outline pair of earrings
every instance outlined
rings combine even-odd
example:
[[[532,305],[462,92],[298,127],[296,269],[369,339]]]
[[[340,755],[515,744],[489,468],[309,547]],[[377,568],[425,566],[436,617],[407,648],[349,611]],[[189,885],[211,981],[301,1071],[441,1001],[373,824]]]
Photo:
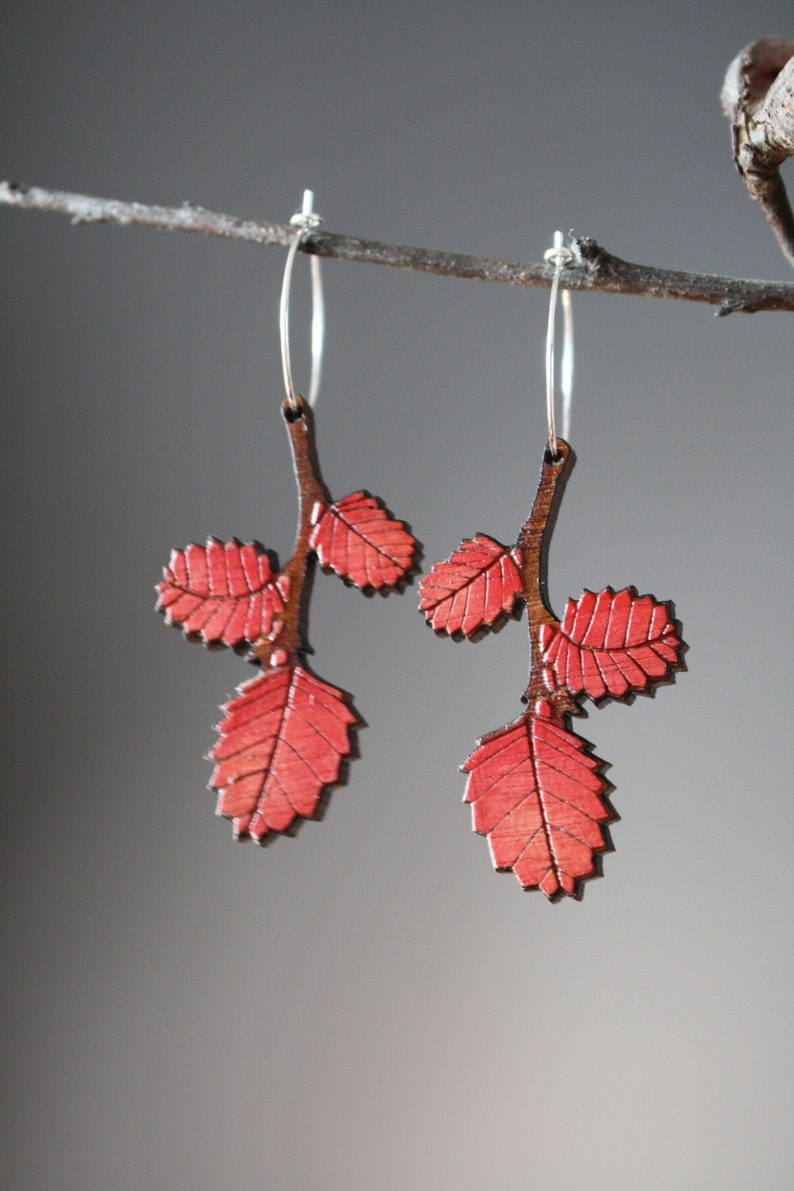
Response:
[[[607,796],[611,788],[587,742],[570,730],[570,716],[583,713],[578,701],[628,700],[674,678],[684,649],[672,606],[631,589],[584,592],[578,601],[569,600],[561,622],[550,610],[546,588],[548,546],[561,496],[576,457],[567,442],[556,435],[554,419],[554,321],[561,269],[570,256],[558,234],[547,256],[554,264],[547,342],[547,398],[549,433],[533,508],[511,548],[480,532],[420,581],[420,608],[435,633],[474,640],[527,607],[531,661],[523,716],[482,738],[462,769],[468,776],[464,799],[472,805],[474,830],[488,838],[495,869],[514,872],[524,889],[540,888],[549,899],[580,895],[582,882],[598,873],[601,854],[610,847],[607,824],[614,818]],[[289,436],[298,492],[298,525],[294,553],[283,569],[259,543],[209,541],[173,552],[158,589],[157,609],[191,640],[244,653],[262,672],[241,686],[223,710],[218,739],[209,756],[215,763],[210,785],[218,792],[217,813],[233,820],[234,837],[267,844],[278,834],[293,834],[304,818],[318,818],[331,788],[344,782],[358,720],[344,692],[315,676],[306,666],[303,635],[313,563],[367,592],[400,590],[416,571],[419,546],[405,523],[393,519],[380,500],[362,489],[334,502],[322,482],[315,452],[312,407],[319,383],[323,322],[319,258],[311,257],[313,282],[312,375],[308,403],[294,391],[289,354],[289,294],[294,258],[306,234],[320,223],[307,190],[287,257],[280,304],[281,350],[286,396],[282,411]],[[572,360],[570,295],[563,289],[565,319],[564,400],[569,403]]]

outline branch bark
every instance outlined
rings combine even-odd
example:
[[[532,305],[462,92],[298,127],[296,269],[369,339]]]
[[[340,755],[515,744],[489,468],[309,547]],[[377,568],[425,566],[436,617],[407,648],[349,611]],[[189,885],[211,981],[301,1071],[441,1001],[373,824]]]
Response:
[[[564,268],[564,286],[572,291],[618,294],[698,302],[716,306],[718,315],[776,310],[794,312],[794,284],[734,278],[669,270],[627,262],[607,252],[591,238],[571,237],[574,260]],[[211,212],[187,202],[177,209],[55,191],[0,181],[0,204],[30,210],[70,215],[73,224],[101,223],[200,233],[263,245],[289,246],[296,232],[293,226],[254,221]],[[534,287],[550,287],[554,269],[553,264],[512,262],[364,240],[317,230],[307,233],[300,250],[323,257],[367,262],[446,276]]]
[[[756,42],[746,47],[731,63],[726,74],[721,96],[724,112],[731,122],[734,161],[752,197],[764,214],[788,262],[794,266],[794,216],[780,172],[780,165],[794,154],[794,39],[771,38]]]

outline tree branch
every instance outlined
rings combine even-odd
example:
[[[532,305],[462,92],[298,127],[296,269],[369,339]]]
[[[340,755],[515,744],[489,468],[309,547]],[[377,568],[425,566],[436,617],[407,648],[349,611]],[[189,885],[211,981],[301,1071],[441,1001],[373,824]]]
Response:
[[[575,260],[564,268],[565,287],[580,292],[620,294],[700,302],[716,306],[718,316],[738,312],[750,313],[768,310],[794,311],[794,284],[740,279],[670,270],[628,263],[610,254],[590,238],[573,238],[571,242]],[[264,245],[288,246],[295,234],[295,227],[266,222],[256,222],[214,213],[188,203],[172,208],[90,197],[0,181],[0,204],[31,210],[56,212],[71,216],[73,224],[102,223],[201,233]],[[497,260],[364,240],[316,230],[307,234],[301,247],[304,252],[329,258],[362,261],[441,275],[535,287],[550,287],[554,266],[546,263],[532,264]]]
[[[731,63],[726,74],[721,95],[724,112],[731,122],[734,161],[751,196],[763,212],[787,260],[794,266],[794,216],[780,172],[780,165],[794,154],[794,39],[770,38],[750,44]]]

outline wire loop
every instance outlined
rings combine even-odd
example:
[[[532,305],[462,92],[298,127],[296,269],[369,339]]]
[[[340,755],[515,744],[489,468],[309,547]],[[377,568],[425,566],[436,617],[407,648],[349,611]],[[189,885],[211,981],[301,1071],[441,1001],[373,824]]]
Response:
[[[288,251],[283,278],[279,311],[279,322],[283,376],[287,399],[293,410],[299,407],[292,377],[289,341],[289,303],[292,273],[295,256],[307,234],[321,224],[322,218],[311,210],[314,198],[312,190],[304,190],[302,209],[291,217],[290,223],[297,229]],[[311,364],[310,384],[307,401],[311,407],[315,404],[320,382],[324,340],[325,320],[320,258],[313,254],[310,258],[312,285]]]
[[[555,334],[556,310],[561,274],[564,267],[575,260],[574,252],[563,246],[563,233],[557,230],[554,235],[554,245],[544,253],[544,260],[554,264],[554,273],[552,279],[546,341],[546,384],[548,428],[549,432],[548,447],[553,456],[557,456],[557,438],[555,420]],[[560,383],[562,398],[563,424],[563,440],[569,438],[574,365],[573,320],[570,291],[562,287],[561,302],[563,317],[563,346]]]

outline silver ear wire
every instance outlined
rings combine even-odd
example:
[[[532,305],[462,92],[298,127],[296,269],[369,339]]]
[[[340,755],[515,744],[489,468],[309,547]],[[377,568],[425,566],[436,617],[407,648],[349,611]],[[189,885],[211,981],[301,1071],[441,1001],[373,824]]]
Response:
[[[563,233],[557,230],[554,235],[554,245],[544,253],[544,260],[554,263],[554,271],[551,288],[546,341],[546,378],[547,412],[549,435],[548,447],[554,456],[557,449],[557,439],[555,421],[555,336],[556,310],[560,279],[563,268],[576,258],[571,250],[563,246]],[[563,317],[563,350],[560,370],[563,418],[563,438],[567,441],[569,437],[574,365],[573,317],[569,290],[563,288],[561,298]]]
[[[298,229],[289,247],[283,278],[279,311],[279,320],[282,366],[287,399],[293,409],[297,408],[297,397],[292,378],[289,342],[289,304],[292,273],[295,256],[307,234],[320,225],[323,219],[312,210],[314,196],[312,190],[304,190],[302,209],[291,217],[290,223]],[[325,326],[323,293],[320,260],[318,256],[312,255],[310,260],[312,283],[311,366],[310,384],[307,401],[311,407],[315,404],[320,384]]]

